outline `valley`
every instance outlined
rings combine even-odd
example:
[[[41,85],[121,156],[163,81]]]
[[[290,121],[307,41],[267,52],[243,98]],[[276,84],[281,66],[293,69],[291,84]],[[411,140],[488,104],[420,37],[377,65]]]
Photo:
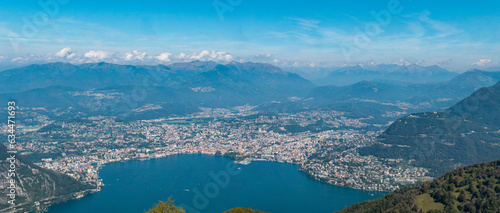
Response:
[[[182,154],[201,154],[227,156],[243,164],[259,161],[275,161],[300,165],[300,170],[312,178],[333,185],[370,191],[390,192],[406,186],[422,183],[459,166],[497,158],[496,145],[488,142],[497,137],[496,114],[489,114],[498,101],[489,96],[482,99],[486,104],[478,103],[479,110],[464,114],[457,111],[463,99],[481,87],[489,86],[500,76],[493,72],[473,71],[464,73],[444,82],[422,84],[378,81],[363,81],[352,85],[318,87],[297,75],[288,73],[279,68],[264,64],[246,63],[233,63],[224,65],[208,62],[191,62],[167,66],[147,67],[124,66],[102,63],[76,66],[59,63],[35,66],[36,70],[45,70],[45,74],[52,72],[61,79],[50,78],[34,84],[18,86],[24,90],[0,94],[0,99],[17,101],[19,108],[18,142],[15,148],[24,159],[34,162],[36,166],[68,176],[96,192],[105,187],[99,175],[100,167],[113,162],[157,158]],[[426,127],[412,127],[412,122],[401,120],[427,117],[431,119],[449,119],[444,125],[466,118],[463,129],[472,130],[485,142],[467,146],[478,150],[465,158],[460,158],[464,150],[458,146],[457,152],[448,152],[448,157],[456,161],[436,161],[434,156],[442,156],[440,149],[456,145],[456,141],[444,141],[439,145],[417,143],[418,147],[410,153],[402,153],[413,145],[410,140],[401,140],[399,131],[412,131],[423,136]],[[136,76],[132,78],[119,74],[126,85],[105,80],[121,71]],[[38,75],[30,66],[16,71]],[[3,75],[9,78],[17,78],[6,70]],[[92,75],[100,76],[101,81],[95,82]],[[75,74],[82,78],[72,83]],[[85,77],[83,70],[94,74]],[[67,69],[68,74],[55,74]],[[7,125],[0,128],[7,134]],[[46,209],[50,202],[38,208]],[[425,125],[435,123],[426,119]],[[153,81],[148,80],[159,76],[164,76]],[[487,113],[476,116],[474,112]],[[425,111],[446,111],[439,113]],[[485,123],[484,128],[477,123]]]

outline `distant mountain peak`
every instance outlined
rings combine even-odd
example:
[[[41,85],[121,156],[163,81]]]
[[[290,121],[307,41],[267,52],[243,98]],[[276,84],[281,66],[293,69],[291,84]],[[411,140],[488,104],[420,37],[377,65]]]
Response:
[[[251,71],[256,72],[256,71],[260,72],[275,73],[280,73],[284,74],[287,73],[287,72],[276,66],[272,65],[268,63],[262,63],[246,62],[242,63],[234,61],[226,65],[230,67],[233,66],[241,70]]]
[[[436,65],[430,66],[423,66],[415,64],[406,65],[388,64],[367,65],[363,66],[359,65],[349,66],[338,68],[334,68],[322,77],[314,80],[315,83],[321,86],[328,85],[332,85],[343,86],[353,84],[360,81],[367,80],[369,81],[376,80],[395,81],[413,83],[426,83],[443,81],[447,81],[458,75],[457,73],[449,71]]]

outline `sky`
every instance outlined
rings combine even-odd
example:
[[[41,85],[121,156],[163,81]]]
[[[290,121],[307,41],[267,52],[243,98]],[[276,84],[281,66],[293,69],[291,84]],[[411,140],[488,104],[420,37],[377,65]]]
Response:
[[[81,63],[105,62],[125,64],[164,64],[197,60],[211,60],[219,62],[242,61],[263,62],[285,67],[319,67],[373,64],[401,64],[438,65],[451,70],[463,71],[474,68],[500,67],[500,1],[402,0],[362,0],[340,1],[296,0],[292,1],[274,0],[178,0],[174,1],[130,0],[28,0],[24,1],[0,1],[0,65],[11,66],[38,63],[58,62]]]

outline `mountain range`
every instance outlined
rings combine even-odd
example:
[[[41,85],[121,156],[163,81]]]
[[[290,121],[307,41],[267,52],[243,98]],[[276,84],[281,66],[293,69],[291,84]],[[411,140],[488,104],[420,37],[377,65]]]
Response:
[[[308,90],[314,87],[312,83],[295,74],[286,72],[277,67],[268,64],[248,63],[240,63],[234,62],[224,65],[213,62],[202,62],[197,61],[188,63],[179,63],[166,66],[162,65],[152,66],[143,66],[121,65],[105,63],[75,65],[64,63],[55,63],[29,66],[0,72],[0,93],[12,93],[53,86],[64,86],[82,89],[97,89],[116,86],[130,85],[145,86],[157,86],[171,88],[185,88],[212,87],[216,90],[228,88],[235,89],[242,88],[246,89],[250,87],[258,93],[262,93],[257,90],[276,91],[268,96],[274,96],[277,92],[281,93],[280,97],[286,95],[307,94]],[[255,91],[246,91],[250,94]]]
[[[132,114],[145,118],[197,112],[198,107],[229,107],[247,105],[257,105],[265,102],[276,101],[286,101],[289,97],[306,96],[314,88],[314,84],[293,73],[289,73],[268,64],[244,63],[232,63],[224,65],[213,62],[192,62],[174,64],[167,66],[162,65],[154,66],[134,66],[103,63],[75,65],[62,63],[36,65],[0,72],[0,100],[18,100],[22,106],[31,107],[42,107],[48,110],[56,109],[65,110],[70,109],[66,115],[84,114],[89,115],[95,114],[114,115],[131,114],[134,110],[141,111]],[[139,108],[153,105],[154,110],[143,111]]]
[[[470,95],[479,88],[491,86],[500,80],[500,72],[489,72],[474,70],[459,75],[450,80],[436,83],[425,83],[419,84],[390,81],[363,81],[347,86],[318,86],[304,99],[262,105],[259,110],[272,113],[285,112],[291,112],[303,110],[308,110],[316,108],[324,108],[346,112],[350,118],[361,118],[374,117],[366,122],[384,124],[391,122],[398,118],[397,116],[420,112],[433,111],[441,111],[458,102]],[[393,115],[388,116],[387,112],[392,112]]]
[[[339,87],[337,86],[323,86],[315,88],[312,92],[310,96],[322,105],[333,100],[338,101],[346,101],[354,99],[374,100],[382,102],[396,103],[397,102],[405,102],[413,104],[419,104],[427,102],[437,107],[447,107],[455,103],[471,94],[475,91],[480,88],[494,85],[500,78],[500,72],[489,72],[475,70],[469,71],[457,76],[450,80],[436,83],[414,84],[410,84],[402,82],[386,81],[362,81],[351,85]]]
[[[267,64],[234,62],[224,65],[213,62],[196,61],[187,63],[179,63],[168,65],[144,66],[121,65],[105,63],[75,65],[62,63],[35,65],[0,72],[0,100],[18,100],[21,106],[43,108],[50,114],[53,110],[65,112],[48,116],[52,118],[67,118],[76,116],[107,115],[121,116],[128,119],[146,119],[187,114],[198,111],[199,107],[228,108],[245,105],[260,105],[260,110],[264,111],[279,112],[285,110],[298,110],[322,107],[344,109],[361,117],[375,116],[374,122],[386,123],[392,119],[382,116],[389,111],[398,111],[403,114],[433,110],[442,110],[464,98],[479,88],[492,85],[500,79],[500,72],[470,71],[443,82],[418,84],[396,81],[363,81],[345,86],[318,86],[294,73],[287,72],[277,67]],[[376,66],[377,71],[391,73],[416,73],[422,67],[387,66]],[[390,71],[381,71],[384,67]],[[369,111],[363,108],[374,109]]]
[[[304,67],[298,68],[287,68],[287,69],[300,75],[311,81],[317,85],[322,86],[332,85],[339,86],[347,86],[362,81],[399,81],[407,83],[425,83],[446,81],[458,75],[458,73],[449,71],[438,66],[422,66],[414,64],[407,65],[387,64],[379,64],[377,65],[359,65],[342,67],[316,68],[308,68]]]

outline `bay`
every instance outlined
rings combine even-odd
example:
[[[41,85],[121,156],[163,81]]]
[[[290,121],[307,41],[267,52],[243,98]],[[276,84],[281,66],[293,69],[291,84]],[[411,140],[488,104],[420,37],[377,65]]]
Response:
[[[105,185],[100,192],[88,195],[80,199],[54,205],[49,208],[49,213],[76,213],[101,212],[140,213],[154,206],[160,200],[167,200],[171,195],[177,205],[181,205],[192,212],[198,212],[219,213],[235,207],[244,207],[274,213],[332,212],[356,203],[381,197],[386,194],[382,192],[371,192],[340,187],[320,182],[310,178],[304,173],[299,171],[300,165],[274,162],[255,161],[248,165],[234,164],[232,159],[227,157],[193,154],[180,154],[157,159],[128,161],[108,164],[100,169],[99,174]],[[235,170],[227,170],[228,165]]]

